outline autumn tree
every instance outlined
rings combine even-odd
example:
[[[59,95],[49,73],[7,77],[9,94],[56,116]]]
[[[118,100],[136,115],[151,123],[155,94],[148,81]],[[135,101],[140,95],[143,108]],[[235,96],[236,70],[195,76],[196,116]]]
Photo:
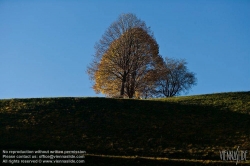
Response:
[[[124,95],[130,98],[134,97],[136,91],[140,91],[149,76],[150,71],[154,70],[158,59],[158,61],[162,60],[158,53],[158,46],[156,42],[146,31],[141,28],[132,28],[126,32],[118,39],[113,42],[110,47],[107,51],[103,56],[97,71],[95,74],[95,83],[94,88],[97,92],[99,90],[103,93],[109,96],[114,96],[120,93],[120,95]]]
[[[119,17],[117,21],[112,24],[105,33],[102,38],[96,46],[96,53],[94,56],[94,60],[88,68],[88,73],[94,84],[93,88],[97,93],[100,92],[108,96],[124,95],[130,98],[134,97],[135,93],[140,94],[141,89],[145,88],[145,83],[150,76],[151,71],[155,70],[157,66],[163,62],[162,58],[158,54],[158,45],[155,40],[149,28],[147,28],[144,22],[138,19],[135,15],[131,14],[124,14]]]
[[[159,69],[157,74],[155,74],[156,79],[155,86],[156,87],[153,91],[154,94],[159,96],[170,97],[178,95],[182,92],[187,92],[192,86],[196,85],[197,81],[197,80],[194,73],[187,70],[187,62],[184,60],[179,60],[171,58],[165,58],[164,66],[163,66],[160,71]]]

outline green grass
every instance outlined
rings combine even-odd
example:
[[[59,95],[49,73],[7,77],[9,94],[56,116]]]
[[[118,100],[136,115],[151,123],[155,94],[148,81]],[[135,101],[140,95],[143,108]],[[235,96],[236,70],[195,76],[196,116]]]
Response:
[[[219,150],[235,150],[239,145],[241,149],[250,150],[250,92],[238,92],[234,93],[226,93],[181,97],[176,97],[164,99],[143,100],[100,98],[48,98],[16,99],[0,100],[0,147],[3,149],[32,149],[36,150],[41,149],[81,150],[85,150],[88,154],[151,157],[160,157],[174,159],[205,160],[208,161],[220,161]],[[86,158],[86,163],[92,161],[97,161],[93,155]],[[119,159],[103,159],[99,157],[98,160],[106,161]],[[182,166],[184,161],[180,161]]]
[[[249,97],[250,92],[236,92],[232,93],[220,93],[203,95],[191,96],[180,97],[176,97],[161,99],[155,99],[157,100],[171,102],[183,104],[187,104],[198,105],[208,106],[217,107],[219,111],[220,110],[228,110],[236,112],[250,114],[250,95]]]

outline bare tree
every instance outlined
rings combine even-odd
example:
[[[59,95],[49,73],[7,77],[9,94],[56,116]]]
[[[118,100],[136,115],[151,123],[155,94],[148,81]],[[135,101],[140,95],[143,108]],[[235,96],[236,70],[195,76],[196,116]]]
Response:
[[[197,80],[194,73],[188,71],[187,66],[186,67],[187,63],[185,60],[180,60],[168,58],[165,58],[165,65],[158,74],[156,84],[157,88],[155,90],[156,93],[160,96],[170,97],[178,95],[182,92],[186,92],[193,86],[197,84]]]

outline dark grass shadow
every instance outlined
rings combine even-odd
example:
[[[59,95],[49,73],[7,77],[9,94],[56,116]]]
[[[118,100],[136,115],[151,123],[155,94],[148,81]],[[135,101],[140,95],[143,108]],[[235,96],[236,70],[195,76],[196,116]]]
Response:
[[[219,150],[224,150],[221,148],[232,148],[236,146],[246,149],[250,149],[250,115],[224,110],[220,110],[220,107],[204,106],[159,101],[143,100],[121,99],[98,98],[53,98],[49,99],[18,99],[14,102],[27,103],[22,107],[17,107],[16,111],[10,112],[5,112],[0,114],[0,146],[4,149],[42,149],[46,150],[50,149],[73,150],[85,150],[89,153],[99,154],[153,156],[159,156],[173,158],[208,159],[219,160]]]

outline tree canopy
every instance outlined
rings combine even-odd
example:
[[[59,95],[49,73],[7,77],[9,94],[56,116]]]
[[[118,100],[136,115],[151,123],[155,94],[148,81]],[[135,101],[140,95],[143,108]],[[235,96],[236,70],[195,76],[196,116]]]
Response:
[[[162,60],[158,53],[158,45],[154,39],[144,29],[140,28],[131,28],[122,35],[119,38],[112,42],[109,48],[105,53],[101,59],[98,69],[95,74],[95,81],[94,90],[97,92],[101,92],[109,96],[117,96],[118,94],[124,96],[131,98],[135,95],[135,92],[141,89],[148,76],[150,70],[154,70],[157,63],[157,60],[160,61]]]
[[[118,18],[106,31],[99,42],[95,46],[95,51],[94,58],[87,71],[93,83],[93,89],[98,93],[102,93],[109,97],[118,96],[131,98],[136,97],[144,97],[142,98],[154,97],[163,95],[167,97],[178,95],[181,91],[188,90],[195,82],[195,78],[193,73],[187,71],[186,62],[173,60],[166,58],[164,62],[163,58],[159,54],[159,47],[150,29],[146,26],[145,22],[139,19],[133,14],[121,14]]]

